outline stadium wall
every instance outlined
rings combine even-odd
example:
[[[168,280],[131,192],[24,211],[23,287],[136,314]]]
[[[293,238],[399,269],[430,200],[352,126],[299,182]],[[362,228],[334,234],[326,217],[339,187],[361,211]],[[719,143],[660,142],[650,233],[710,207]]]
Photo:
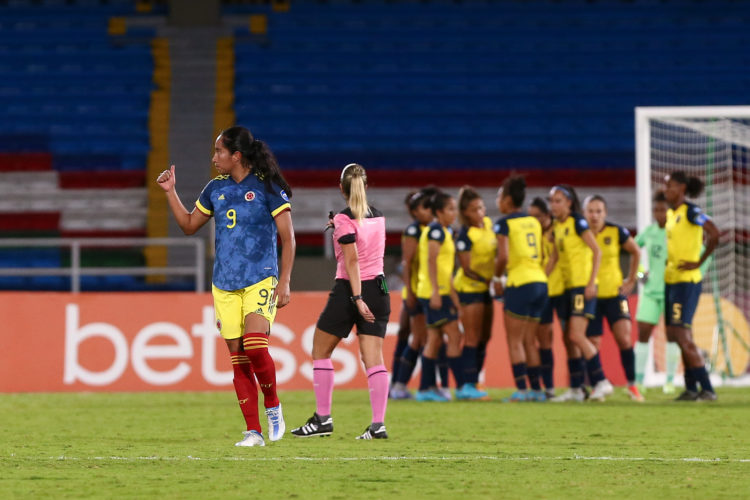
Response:
[[[0,317],[4,318],[0,333],[0,392],[151,391],[186,391],[229,390],[232,386],[232,370],[223,340],[217,335],[211,294],[177,293],[8,293],[0,293]],[[271,353],[277,365],[277,378],[281,389],[310,389],[312,377],[311,348],[315,322],[327,299],[326,292],[295,292],[290,306],[280,310],[272,330]],[[493,336],[487,358],[485,382],[490,387],[513,387],[502,323],[502,303],[495,303],[496,313]],[[359,359],[356,335],[350,335],[333,354],[337,386],[350,389],[367,388],[366,376]],[[610,335],[606,335],[602,354],[607,374],[616,385],[624,383],[618,352]],[[567,386],[567,377],[564,349],[559,330],[555,334],[556,385]],[[390,367],[398,325],[392,321],[389,325],[385,346],[386,364]],[[397,320],[401,305],[400,295],[394,292],[391,296],[392,318]]]

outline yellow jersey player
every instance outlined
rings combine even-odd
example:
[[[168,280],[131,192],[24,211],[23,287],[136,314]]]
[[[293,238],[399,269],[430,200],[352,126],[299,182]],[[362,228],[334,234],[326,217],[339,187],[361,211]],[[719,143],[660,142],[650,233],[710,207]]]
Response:
[[[416,296],[418,281],[419,260],[418,247],[420,237],[423,231],[433,220],[434,216],[430,207],[430,199],[438,191],[434,188],[424,188],[411,196],[408,201],[408,208],[414,220],[404,231],[402,237],[402,273],[404,284],[404,288],[402,292],[403,304],[402,311],[407,314],[411,334],[407,343],[399,352],[398,363],[394,365],[394,382],[389,396],[393,399],[411,399],[412,396],[407,387],[412,375],[421,350],[425,344],[427,334],[424,311]]]
[[[555,219],[554,224],[555,243],[559,258],[557,264],[561,269],[566,292],[557,312],[561,323],[565,322],[564,336],[568,357],[571,387],[569,391],[551,400],[555,402],[574,401],[582,401],[586,398],[583,390],[584,370],[588,373],[593,389],[590,397],[595,400],[602,400],[614,390],[603,374],[598,349],[585,335],[589,320],[594,317],[596,304],[596,278],[600,264],[601,252],[585,218],[580,213],[580,203],[574,189],[568,185],[557,185],[550,190],[550,209]]]
[[[696,205],[687,201],[685,196],[696,197],[703,191],[703,184],[697,177],[690,177],[681,171],[676,171],[666,177],[665,197],[670,207],[665,225],[667,241],[667,261],[664,278],[665,284],[665,320],[667,327],[667,339],[678,343],[681,349],[685,373],[685,390],[677,399],[683,401],[693,401],[697,400],[710,401],[716,400],[716,395],[710,381],[703,358],[692,337],[691,323],[700,297],[702,276],[700,267],[712,253],[718,244],[719,232],[712,220]],[[707,238],[704,250],[701,256],[704,233]],[[697,383],[701,385],[701,392],[697,392]]]
[[[481,371],[486,352],[486,346],[491,333],[493,308],[488,286],[493,274],[497,243],[491,219],[487,217],[484,202],[476,191],[468,186],[464,186],[459,192],[459,217],[462,223],[456,242],[459,267],[454,279],[454,286],[459,299],[460,315],[464,333],[463,360],[466,378],[464,386],[469,393],[460,395],[465,399],[475,399],[485,397],[486,391],[473,392],[478,389],[478,378]]]
[[[419,262],[417,296],[425,312],[427,328],[427,341],[422,354],[422,370],[419,390],[416,396],[416,401],[449,401],[447,397],[437,390],[435,372],[437,358],[444,334],[448,336],[447,357],[458,388],[462,387],[464,382],[463,366],[461,360],[461,337],[457,322],[457,301],[452,283],[455,258],[455,250],[453,233],[450,227],[455,221],[457,213],[456,199],[445,193],[439,192],[432,197],[431,207],[436,220],[425,228],[420,237],[419,244]]]
[[[504,320],[511,366],[516,388],[515,392],[505,401],[514,402],[545,400],[545,395],[539,384],[539,355],[535,340],[536,329],[547,299],[547,277],[542,266],[542,229],[539,221],[522,210],[526,185],[521,176],[511,176],[505,180],[498,194],[497,205],[503,216],[497,220],[494,228],[497,235],[497,257],[493,281],[495,297],[504,297]],[[527,375],[532,385],[532,392],[527,392]],[[502,283],[502,275],[507,271],[506,287]]]
[[[560,266],[556,266],[558,257],[554,242],[553,222],[546,201],[540,197],[536,197],[531,203],[528,210],[529,215],[534,216],[540,223],[543,233],[543,242],[542,246],[543,254],[542,264],[548,281],[548,296],[536,332],[536,338],[538,345],[540,361],[540,376],[544,384],[546,398],[549,399],[555,396],[553,372],[554,372],[554,359],[552,350],[553,340],[553,330],[554,312],[564,293],[564,285]]]
[[[620,350],[620,357],[627,381],[627,389],[631,399],[642,403],[644,399],[635,383],[635,354],[633,348],[631,334],[631,319],[627,298],[635,287],[640,259],[640,250],[626,228],[607,221],[607,207],[605,199],[597,194],[586,198],[584,206],[586,218],[600,248],[602,253],[601,263],[597,277],[598,281],[595,317],[589,323],[586,334],[599,350],[603,328],[603,322],[605,317]],[[620,255],[622,249],[630,255],[628,278],[624,280],[620,265]]]

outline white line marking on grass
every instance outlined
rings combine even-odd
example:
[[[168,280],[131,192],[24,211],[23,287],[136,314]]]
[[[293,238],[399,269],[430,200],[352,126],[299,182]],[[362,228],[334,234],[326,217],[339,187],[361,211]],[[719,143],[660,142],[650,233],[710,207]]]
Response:
[[[61,455],[56,457],[22,456],[13,453],[5,457],[0,457],[0,461],[17,461],[21,460],[40,461],[83,461],[87,460],[136,462],[141,461],[214,461],[278,462],[293,461],[326,462],[347,461],[489,461],[504,461],[508,462],[527,461],[565,461],[569,460],[631,462],[639,461],[646,462],[680,462],[703,463],[750,463],[750,459],[686,457],[627,457],[605,456],[584,456],[580,455],[551,457],[537,456],[497,456],[475,455],[441,456],[400,456],[346,457],[305,457],[301,456],[283,457],[236,456],[226,457],[163,456],[137,456],[133,457],[117,456],[102,456],[78,457]]]

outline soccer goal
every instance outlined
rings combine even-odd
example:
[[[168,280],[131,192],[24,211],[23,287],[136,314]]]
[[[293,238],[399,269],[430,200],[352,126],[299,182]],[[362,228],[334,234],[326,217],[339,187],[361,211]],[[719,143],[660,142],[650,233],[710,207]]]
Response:
[[[693,323],[693,331],[696,342],[705,353],[712,375],[728,384],[747,382],[750,356],[750,248],[750,106],[718,106],[714,107],[636,107],[637,214],[638,230],[642,230],[652,222],[651,207],[652,195],[664,186],[664,176],[673,171],[681,170],[704,181],[706,187],[703,193],[695,202],[711,215],[721,232],[720,242],[703,278],[703,291]],[[664,379],[664,333],[662,328],[652,337],[652,360],[646,373],[646,385],[657,385]]]

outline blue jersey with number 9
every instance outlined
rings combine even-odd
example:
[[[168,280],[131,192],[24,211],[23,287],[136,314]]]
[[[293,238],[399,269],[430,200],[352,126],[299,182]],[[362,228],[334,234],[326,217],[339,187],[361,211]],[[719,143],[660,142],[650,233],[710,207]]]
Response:
[[[272,190],[268,191],[264,182],[252,173],[237,184],[229,175],[220,175],[213,179],[205,186],[196,203],[196,208],[204,214],[215,218],[215,239],[216,253],[213,272],[213,284],[218,288],[224,290],[238,290],[254,284],[272,276],[278,278],[277,247],[277,228],[274,220],[275,216],[291,208],[287,194],[278,186],[272,183]]]

